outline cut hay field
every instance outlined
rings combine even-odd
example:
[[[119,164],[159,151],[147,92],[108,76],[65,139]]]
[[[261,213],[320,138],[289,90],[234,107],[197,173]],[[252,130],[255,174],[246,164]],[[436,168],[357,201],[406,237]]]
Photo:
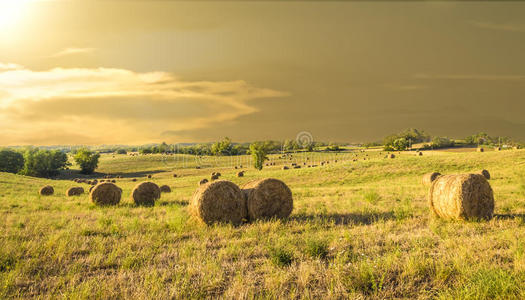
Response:
[[[307,159],[331,160],[330,164],[321,167],[281,170],[283,161],[271,156],[276,165],[258,172],[245,164],[246,176],[238,179],[232,166],[240,163],[231,157],[195,159],[189,156],[147,156],[103,155],[97,173],[123,176],[115,183],[123,189],[123,200],[115,207],[97,207],[89,201],[89,196],[65,197],[66,190],[77,184],[67,179],[76,176],[73,171],[56,180],[50,180],[0,173],[0,298],[151,299],[225,298],[376,299],[392,298],[485,299],[525,299],[525,149],[495,152],[426,152],[420,158],[412,153],[396,154],[396,159],[386,159],[377,150],[358,154],[358,158],[319,154],[303,154],[294,156],[299,164]],[[238,184],[265,177],[281,179],[292,189],[295,209],[287,220],[260,221],[236,227],[229,225],[205,226],[188,215],[187,207],[200,179],[209,178],[212,171],[222,172],[222,178]],[[496,203],[495,216],[491,221],[474,222],[444,221],[431,217],[425,197],[428,189],[421,184],[422,175],[434,170],[446,174],[476,172],[482,169],[489,170]],[[152,182],[170,185],[172,192],[163,195],[154,207],[136,207],[129,198],[135,183],[130,178],[144,180],[147,174],[153,174]],[[38,195],[38,189],[46,183],[55,186],[55,195],[46,197]],[[215,167],[194,169],[198,165]]]

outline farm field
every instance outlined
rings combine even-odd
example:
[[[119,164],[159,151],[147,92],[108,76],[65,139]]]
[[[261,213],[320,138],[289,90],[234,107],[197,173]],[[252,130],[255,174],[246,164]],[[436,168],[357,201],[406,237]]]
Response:
[[[525,150],[492,151],[483,153],[471,152],[427,151],[421,157],[411,152],[396,153],[396,159],[384,159],[384,153],[375,150],[342,154],[309,153],[295,154],[291,160],[284,160],[273,154],[269,159],[276,164],[258,171],[251,167],[249,157],[207,157],[150,155],[146,156],[102,155],[95,178],[110,174],[121,177],[116,184],[124,190],[120,205],[113,207],[98,207],[91,203],[88,194],[76,197],[65,197],[65,190],[77,184],[70,180],[79,176],[74,169],[55,180],[51,180],[0,173],[0,298],[71,298],[76,299],[109,298],[157,299],[222,298],[373,299],[396,298],[441,299],[524,299],[525,293]],[[294,210],[287,220],[258,221],[236,227],[224,224],[206,226],[188,214],[188,204],[201,179],[210,177],[212,171],[222,172],[222,178],[241,185],[255,179],[270,177],[284,181],[293,191]],[[430,216],[426,199],[427,188],[420,183],[422,175],[434,170],[446,174],[477,172],[483,169],[490,170],[496,205],[493,220],[477,222],[443,221]],[[137,184],[132,178],[170,185],[172,192],[163,194],[154,207],[136,207],[130,199],[131,190]],[[46,197],[38,196],[38,189],[47,183],[55,187],[55,195]],[[300,165],[317,163],[318,167],[281,170],[292,162]],[[233,167],[242,164],[246,177],[238,178]],[[320,167],[321,160],[331,162]]]

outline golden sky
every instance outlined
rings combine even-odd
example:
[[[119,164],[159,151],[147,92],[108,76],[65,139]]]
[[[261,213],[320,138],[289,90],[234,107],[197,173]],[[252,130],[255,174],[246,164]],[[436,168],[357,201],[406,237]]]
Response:
[[[479,131],[525,139],[525,2],[428,2],[278,1],[260,2],[238,1],[190,1],[72,0],[68,1],[0,0],[0,145],[107,144],[138,144],[165,141],[169,143],[211,141],[227,136],[236,141],[294,138],[298,132],[309,131],[317,141],[370,141],[409,127],[421,128],[433,134],[459,138]]]

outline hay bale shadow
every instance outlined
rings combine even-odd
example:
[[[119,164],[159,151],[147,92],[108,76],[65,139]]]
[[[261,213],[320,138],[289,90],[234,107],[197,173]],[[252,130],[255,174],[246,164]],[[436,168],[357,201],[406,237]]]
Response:
[[[525,222],[525,214],[494,214],[493,219],[502,220],[520,219],[523,222]]]
[[[386,212],[384,213],[343,213],[325,214],[305,215],[301,214],[297,215],[293,215],[288,218],[289,221],[306,222],[312,222],[333,223],[337,225],[369,225],[378,221],[383,220],[394,220],[395,216],[393,212]]]

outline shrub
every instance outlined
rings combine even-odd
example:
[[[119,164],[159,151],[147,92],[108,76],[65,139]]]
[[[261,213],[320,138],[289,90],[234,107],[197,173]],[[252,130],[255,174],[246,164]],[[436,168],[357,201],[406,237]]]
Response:
[[[24,158],[22,154],[13,150],[9,149],[2,149],[0,152],[0,172],[17,173],[23,169],[24,165]]]
[[[253,158],[254,162],[254,167],[258,170],[262,170],[264,162],[265,161],[267,160],[267,152],[266,148],[264,144],[260,142],[255,142],[250,145],[250,152]]]
[[[24,175],[30,176],[41,177],[47,177],[54,176],[58,175],[60,171],[66,169],[69,165],[67,155],[63,152],[59,150],[41,150],[37,148],[27,150],[24,154],[24,167],[20,173]]]
[[[118,154],[125,154],[123,155],[127,154],[127,151],[124,149],[119,149],[115,152]]]
[[[98,162],[100,155],[99,153],[90,151],[90,150],[83,148],[85,149],[79,149],[75,155],[74,154],[74,159],[76,163],[80,166],[82,175],[83,174],[92,174],[97,167],[98,167]]]

